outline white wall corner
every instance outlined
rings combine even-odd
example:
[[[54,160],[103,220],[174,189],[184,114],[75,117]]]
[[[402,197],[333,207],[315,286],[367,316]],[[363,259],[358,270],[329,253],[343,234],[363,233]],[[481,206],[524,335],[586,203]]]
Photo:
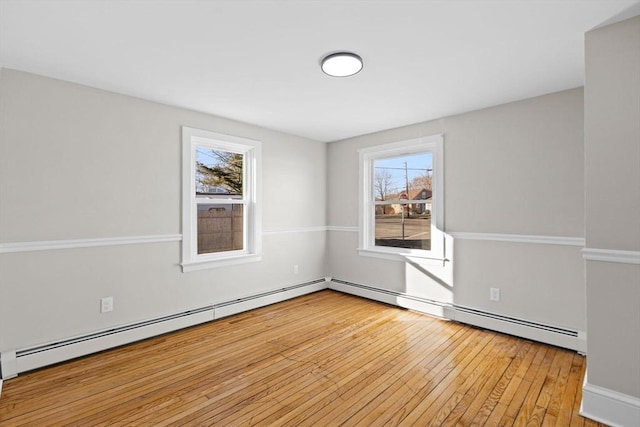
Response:
[[[18,371],[16,357],[16,350],[6,351],[0,353],[0,367],[1,379],[8,379],[16,377],[18,375]]]
[[[585,375],[580,413],[583,416],[602,423],[615,427],[625,427],[640,426],[640,398],[631,396],[588,383]]]

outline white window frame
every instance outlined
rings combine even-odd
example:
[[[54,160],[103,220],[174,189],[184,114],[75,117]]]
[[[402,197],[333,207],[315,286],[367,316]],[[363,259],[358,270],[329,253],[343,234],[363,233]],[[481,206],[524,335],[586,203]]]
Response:
[[[444,260],[445,249],[443,187],[444,167],[443,146],[444,138],[441,134],[359,149],[359,244],[358,253],[363,256],[370,256],[401,261],[413,258]],[[427,152],[432,153],[433,159],[431,231],[431,250],[375,246],[375,222],[374,161],[382,159],[417,154]],[[408,200],[407,204],[424,203],[424,200]]]
[[[262,244],[261,237],[260,183],[261,163],[261,142],[253,140],[182,126],[183,161],[182,204],[182,272],[260,261]],[[198,242],[197,229],[197,206],[195,182],[196,168],[196,147],[204,147],[236,153],[243,154],[243,199],[225,199],[220,201],[225,204],[243,204],[243,249],[230,251],[202,254],[198,254],[197,247]]]

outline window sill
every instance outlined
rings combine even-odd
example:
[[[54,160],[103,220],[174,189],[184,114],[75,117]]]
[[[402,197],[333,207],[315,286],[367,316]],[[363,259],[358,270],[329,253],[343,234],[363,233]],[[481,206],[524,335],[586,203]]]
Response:
[[[396,261],[407,262],[425,263],[430,261],[445,262],[450,261],[441,255],[434,253],[417,254],[413,253],[394,252],[369,248],[358,248],[357,250],[359,255],[364,256]]]
[[[220,267],[242,264],[261,261],[261,254],[244,254],[231,257],[220,257],[222,258],[204,260],[183,262],[181,265],[183,273],[188,272],[201,270]]]

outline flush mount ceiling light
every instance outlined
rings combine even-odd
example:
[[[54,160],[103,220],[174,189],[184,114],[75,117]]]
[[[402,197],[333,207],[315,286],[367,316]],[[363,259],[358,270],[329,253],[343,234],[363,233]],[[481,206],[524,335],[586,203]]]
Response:
[[[325,74],[335,77],[347,77],[358,73],[363,67],[363,63],[361,57],[351,52],[338,52],[327,55],[321,60],[321,68]]]

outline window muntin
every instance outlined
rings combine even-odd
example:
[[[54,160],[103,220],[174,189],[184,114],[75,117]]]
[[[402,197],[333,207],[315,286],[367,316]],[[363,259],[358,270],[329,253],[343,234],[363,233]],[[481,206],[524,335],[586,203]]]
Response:
[[[381,256],[395,259],[405,256],[441,259],[444,253],[442,190],[443,163],[442,134],[428,137],[360,149],[360,223],[359,232],[360,241],[359,254],[364,255]]]
[[[184,127],[183,135],[183,271],[187,271],[259,260],[261,245],[258,195],[260,154],[260,143],[256,141]]]

